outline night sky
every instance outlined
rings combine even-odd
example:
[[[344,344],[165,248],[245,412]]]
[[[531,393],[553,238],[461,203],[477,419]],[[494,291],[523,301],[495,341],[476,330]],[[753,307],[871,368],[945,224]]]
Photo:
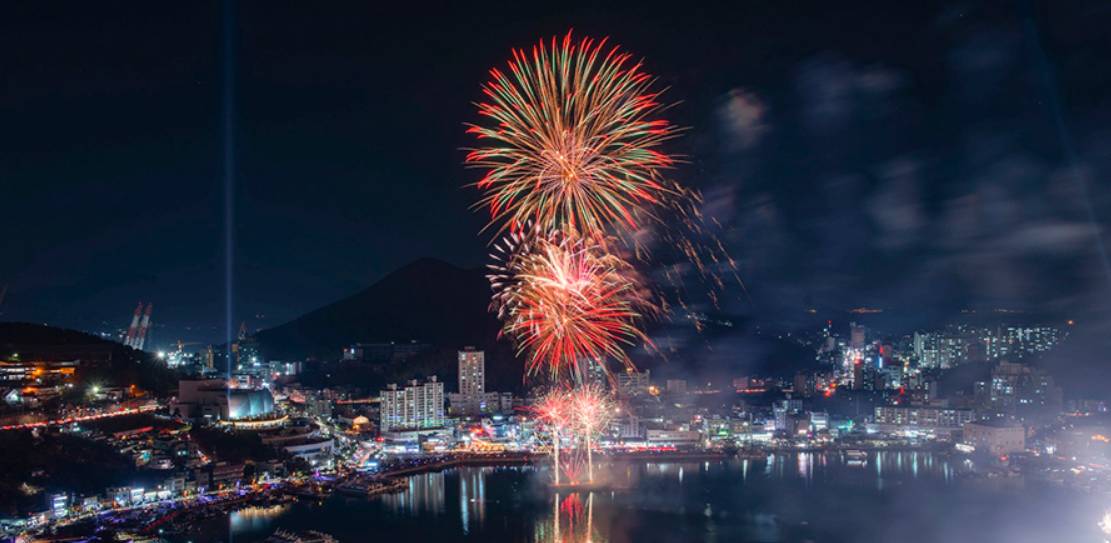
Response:
[[[466,267],[480,267],[486,256],[483,217],[469,209],[477,194],[463,186],[480,175],[462,167],[465,122],[477,120],[472,106],[489,67],[502,64],[511,50],[555,34],[606,35],[644,59],[674,102],[671,118],[690,129],[670,150],[688,157],[674,175],[706,193],[706,212],[724,224],[721,236],[737,258],[751,298],[733,294],[720,311],[786,322],[809,306],[831,311],[866,305],[885,308],[894,328],[937,325],[966,307],[1016,307],[1048,320],[1070,318],[1107,324],[1111,277],[1102,248],[1111,218],[1111,40],[1111,3],[1097,0],[1038,4],[814,3],[730,2],[715,10],[696,2],[616,6],[516,2],[502,6],[470,2],[436,8],[421,2],[241,3],[233,8],[234,258],[234,322],[246,320],[252,328],[273,326],[357,290],[417,257],[432,256]],[[155,341],[216,341],[224,335],[224,7],[217,2],[27,3],[5,6],[0,20],[1,126],[0,288],[8,286],[0,317],[108,332],[125,326],[138,300],[154,302]]]

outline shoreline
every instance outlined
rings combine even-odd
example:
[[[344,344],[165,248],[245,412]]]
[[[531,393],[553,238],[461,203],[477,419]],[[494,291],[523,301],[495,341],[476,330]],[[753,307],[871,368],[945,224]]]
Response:
[[[501,453],[502,454],[454,456],[437,461],[373,474],[351,473],[325,484],[318,484],[312,489],[304,490],[302,486],[285,482],[208,502],[195,498],[180,504],[156,518],[131,528],[138,533],[152,536],[156,529],[169,523],[181,522],[189,517],[225,513],[236,506],[257,504],[268,505],[304,500],[319,501],[337,495],[356,499],[373,497],[405,490],[402,482],[413,476],[463,467],[507,467],[535,465],[549,459],[547,453]],[[850,450],[905,452],[912,451],[938,453],[944,451],[919,447],[846,447],[814,449],[771,449],[728,451],[691,451],[599,453],[596,459],[602,462],[622,463],[635,462],[697,462],[763,458],[776,454],[792,454],[822,452],[841,453]]]

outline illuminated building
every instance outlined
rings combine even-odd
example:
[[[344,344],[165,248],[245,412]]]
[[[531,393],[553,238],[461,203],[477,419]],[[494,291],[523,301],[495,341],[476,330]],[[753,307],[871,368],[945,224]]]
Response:
[[[629,439],[636,440],[643,439],[644,435],[643,431],[644,429],[639,417],[635,414],[631,412],[626,412],[624,416],[618,422],[619,426],[619,436],[623,439]]]
[[[334,447],[334,443],[332,439],[315,439],[308,438],[288,443],[282,445],[283,449],[292,456],[298,457],[303,459],[313,466],[330,466],[332,462],[332,452]]]
[[[1050,442],[1054,448],[1056,453],[1063,456],[1075,458],[1077,462],[1106,465],[1111,461],[1111,424],[1102,418],[1093,420],[1079,419],[1071,428],[1063,430],[1051,438]]]
[[[0,362],[0,386],[54,385],[73,382],[80,363],[76,361],[43,361],[21,360],[19,361],[6,361]]]
[[[910,406],[876,406],[874,421],[878,431],[890,433],[915,430],[952,433],[973,420],[975,416],[973,410],[943,407],[923,406],[916,407]]]
[[[1047,372],[1023,364],[1001,362],[992,371],[990,383],[978,383],[976,390],[984,407],[1000,412],[1013,413],[1020,411],[1030,411],[1054,414],[1059,411],[1062,405],[1062,391]]]
[[[220,420],[236,420],[256,418],[271,414],[274,408],[273,397],[268,389],[229,389],[225,381],[217,379],[184,379],[179,381],[179,389],[175,409],[183,418],[190,419],[203,417]]]
[[[403,362],[429,350],[430,345],[414,341],[408,342],[356,343],[344,349],[342,354],[343,360],[373,363],[392,363]]]
[[[268,389],[230,389],[227,394],[227,418],[233,420],[254,418],[270,414],[274,407],[273,397]]]
[[[853,322],[850,325],[850,346],[854,349],[863,349],[866,339],[866,331],[864,327]]]
[[[50,501],[51,505],[51,511],[54,518],[62,518],[68,515],[69,511],[69,503],[70,499],[68,494],[57,494],[52,496]]]
[[[445,421],[443,384],[433,375],[427,383],[421,384],[415,379],[402,389],[395,384],[388,385],[387,389],[380,392],[380,428],[382,432],[404,429],[435,428],[443,426]]]
[[[494,413],[506,413],[512,410],[513,399],[511,393],[489,392],[485,390],[485,368],[484,351],[478,351],[470,346],[458,352],[459,393],[447,394],[452,415],[473,416]]]
[[[701,435],[698,431],[682,430],[648,429],[645,433],[645,440],[650,443],[677,444],[693,444],[701,441]]]
[[[914,350],[919,366],[926,368],[949,368],[960,364],[965,360],[968,342],[966,338],[959,335],[943,333],[926,333],[916,332],[914,336]]]
[[[218,488],[232,486],[243,478],[245,464],[241,463],[235,463],[219,462],[194,470],[194,478],[201,487],[210,490]],[[132,503],[136,502],[133,498]]]
[[[290,362],[276,361],[270,361],[268,365],[272,377],[294,376],[300,374],[302,369],[302,363],[299,361]]]
[[[1025,430],[1022,426],[1009,424],[996,421],[980,421],[964,425],[963,431],[963,443],[980,451],[995,455],[1002,455],[1023,452],[1025,448]]]
[[[587,382],[594,385],[605,388],[609,385],[609,377],[606,368],[602,362],[598,360],[592,359],[587,362],[586,378]]]
[[[862,390],[866,388],[866,381],[864,376],[865,366],[861,360],[858,358],[852,367],[852,379],[851,388],[854,390]]]
[[[476,415],[481,413],[484,401],[485,387],[485,371],[484,352],[468,347],[458,353],[458,378],[460,405],[460,413],[468,415]]]
[[[775,429],[778,431],[789,431],[793,429],[795,425],[795,418],[802,412],[803,404],[802,400],[796,399],[787,399],[778,401],[773,404],[773,414],[775,422]]]
[[[927,368],[934,368],[939,367],[939,354],[936,335],[927,333],[915,332],[913,338],[913,342],[914,354],[919,366]]]
[[[636,396],[647,392],[651,385],[650,370],[639,372],[630,370],[616,374],[617,391],[619,395],[626,396]]]
[[[1046,352],[1054,348],[1064,335],[1058,328],[1050,326],[1009,326],[998,330],[995,335],[998,341],[997,356],[1011,356],[1017,358],[1021,358],[1030,354]]]
[[[938,368],[947,369],[956,366],[966,360],[967,356],[967,341],[964,337],[947,335],[938,338]]]
[[[685,394],[687,391],[687,381],[679,379],[668,379],[666,382],[666,391],[670,394]]]
[[[793,394],[805,397],[813,396],[817,386],[815,373],[810,372],[800,371],[795,374],[793,382]]]
[[[818,432],[828,430],[830,426],[830,418],[828,413],[824,412],[809,412],[809,423],[811,432]]]

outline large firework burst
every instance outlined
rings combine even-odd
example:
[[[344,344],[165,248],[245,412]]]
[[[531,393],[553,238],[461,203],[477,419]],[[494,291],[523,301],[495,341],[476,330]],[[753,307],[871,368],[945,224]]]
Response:
[[[561,40],[541,41],[528,52],[514,49],[507,73],[495,68],[490,71],[491,80],[482,87],[488,101],[476,105],[487,123],[470,125],[468,132],[475,134],[486,146],[470,150],[465,162],[488,172],[476,185],[484,194],[478,205],[490,208],[491,225],[515,231],[531,220],[542,230],[570,228],[590,234],[604,232],[612,226],[636,227],[638,218],[672,191],[660,176],[660,169],[672,166],[674,159],[659,150],[661,143],[675,135],[678,128],[658,116],[663,108],[653,80],[626,51],[586,37],[574,42],[570,32]]]
[[[651,346],[651,342],[638,326],[643,313],[654,310],[650,295],[641,286],[634,268],[606,248],[605,243],[594,238],[583,238],[573,233],[555,233],[544,236],[512,234],[496,246],[498,261],[491,266],[490,281],[495,290],[492,304],[503,321],[503,332],[515,340],[519,353],[527,356],[526,368],[529,375],[534,375],[546,369],[553,379],[567,378],[580,383],[586,380],[586,364],[593,360],[605,369],[604,361],[610,358],[631,367],[627,349],[640,344]]]

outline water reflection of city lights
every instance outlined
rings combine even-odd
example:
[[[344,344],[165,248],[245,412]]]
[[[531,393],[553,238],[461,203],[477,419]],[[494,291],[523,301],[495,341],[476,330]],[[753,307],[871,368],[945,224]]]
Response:
[[[535,534],[535,541],[547,543],[590,543],[604,540],[595,532],[593,522],[595,496],[593,492],[589,493],[574,492],[564,495],[557,493],[553,495],[553,508],[552,517],[538,523]]]
[[[273,520],[288,512],[290,508],[290,504],[277,504],[270,506],[256,506],[248,507],[234,511],[229,516],[229,521],[231,532],[236,533],[247,531],[254,531],[266,529]]]
[[[491,468],[482,468],[474,471],[460,473],[460,511],[463,533],[469,535],[472,519],[480,527],[484,524],[486,509],[485,483],[487,475],[491,472]]]
[[[414,476],[409,478],[409,488],[397,494],[389,494],[382,496],[383,503],[395,512],[403,512],[415,516],[425,512],[440,515],[446,510],[445,495],[445,474],[441,472],[433,472]]]

